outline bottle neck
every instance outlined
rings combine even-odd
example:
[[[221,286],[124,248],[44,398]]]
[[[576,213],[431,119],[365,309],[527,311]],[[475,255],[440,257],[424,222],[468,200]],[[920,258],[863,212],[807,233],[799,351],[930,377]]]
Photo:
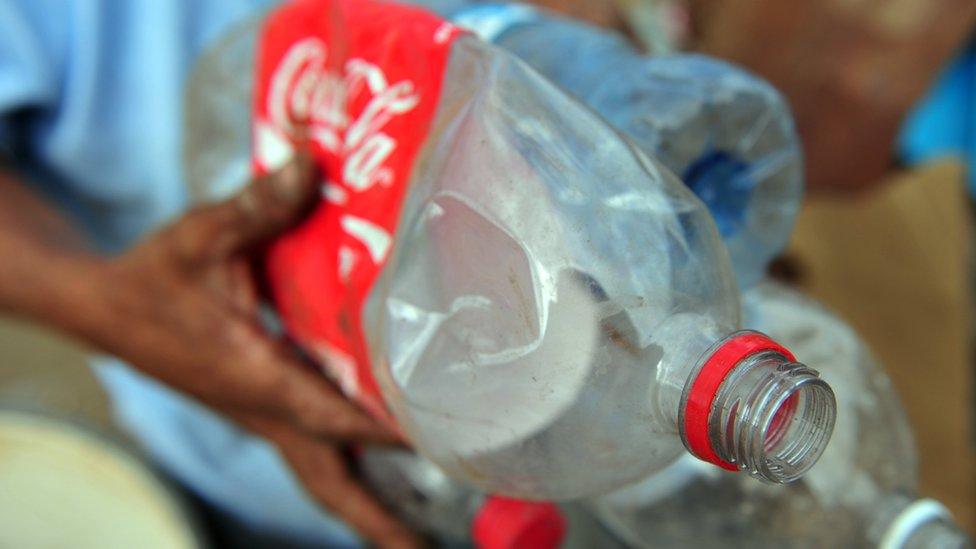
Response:
[[[938,519],[927,522],[915,530],[902,547],[908,549],[953,548],[963,549],[973,547],[973,540],[952,521],[944,519]]]
[[[931,499],[920,499],[912,500],[903,496],[893,496],[887,499],[888,503],[879,504],[880,522],[881,530],[874,530],[873,542],[877,542],[879,549],[925,549],[933,547],[960,548],[973,547],[973,541],[953,522],[950,512],[940,503]]]
[[[777,483],[791,482],[801,476],[814,465],[826,446],[833,428],[836,408],[833,392],[814,370],[796,361],[789,351],[758,332],[744,331],[731,334],[707,352],[686,382],[679,407],[679,426],[683,442],[695,456],[729,470],[744,471],[762,480]]]

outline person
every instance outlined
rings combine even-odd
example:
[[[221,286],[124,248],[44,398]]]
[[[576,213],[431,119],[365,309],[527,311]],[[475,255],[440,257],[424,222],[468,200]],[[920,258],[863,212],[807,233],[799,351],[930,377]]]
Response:
[[[913,166],[946,157],[951,157],[962,161],[966,169],[966,184],[970,199],[976,196],[976,115],[971,106],[974,100],[973,85],[976,80],[976,40],[970,39],[943,68],[927,93],[915,106],[907,118],[899,134],[898,149],[900,159],[908,165]]]
[[[717,0],[689,0],[699,51],[740,64],[772,82],[789,100],[803,142],[807,189],[812,192],[849,193],[879,185],[895,172],[897,156],[911,164],[924,159],[947,141],[957,141],[964,113],[949,118],[923,105],[933,101],[924,98],[943,64],[964,48],[976,21],[976,4],[967,0],[908,0],[882,3],[854,2],[843,4],[813,0],[752,0],[745,5]],[[947,89],[935,101],[957,102],[953,92]],[[927,110],[926,114],[912,114],[919,109]],[[931,127],[929,121],[943,126]]]
[[[348,469],[343,454],[348,444],[400,444],[396,437],[352,404],[283,342],[269,335],[258,320],[259,286],[253,269],[263,243],[301,220],[318,196],[319,178],[308,160],[300,157],[276,173],[251,182],[240,194],[221,203],[190,209],[180,166],[183,87],[196,57],[230,27],[260,15],[274,3],[269,0],[12,0],[0,4],[0,231],[0,311],[33,319],[71,334],[101,354],[92,360],[97,374],[111,396],[118,420],[172,476],[179,480],[234,528],[283,543],[352,546],[361,538],[381,546],[416,546],[419,539],[377,502]]]

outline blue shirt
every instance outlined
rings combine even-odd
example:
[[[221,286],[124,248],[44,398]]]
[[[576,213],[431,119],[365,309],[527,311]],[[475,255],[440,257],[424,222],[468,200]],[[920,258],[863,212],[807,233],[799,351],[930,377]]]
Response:
[[[123,250],[142,235],[179,215],[187,207],[187,191],[180,165],[184,85],[196,58],[231,26],[261,14],[274,0],[1,0],[0,15],[0,148],[31,181],[79,221],[106,251]],[[247,435],[201,405],[145,377],[115,359],[96,358],[96,371],[112,397],[118,419],[164,467],[206,500],[267,533],[334,546],[359,544],[347,528],[313,504],[273,449],[263,440]]]
[[[899,151],[903,159],[911,165],[947,156],[957,157],[966,163],[968,174],[968,186],[971,195],[976,195],[976,172],[973,168],[976,163],[976,41],[968,43],[944,68],[929,92],[916,106],[905,121],[899,140]]]

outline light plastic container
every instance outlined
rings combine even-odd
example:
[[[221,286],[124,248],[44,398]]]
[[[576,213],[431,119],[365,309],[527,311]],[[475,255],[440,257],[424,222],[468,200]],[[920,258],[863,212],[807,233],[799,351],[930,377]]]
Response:
[[[482,549],[614,549],[627,547],[601,524],[583,502],[565,502],[557,505],[545,502],[532,502],[486,495],[446,476],[435,464],[414,453],[404,450],[369,448],[358,458],[359,472],[369,488],[385,505],[417,532],[422,533],[439,547],[475,547]]]
[[[681,438],[726,462],[771,481],[793,481],[813,463],[830,434],[834,397],[816,374],[758,337],[754,354],[725,356],[717,352],[737,343],[737,296],[724,253],[706,209],[663,167],[633,149],[604,123],[512,57],[471,38],[455,45],[435,130],[406,203],[393,252],[365,308],[366,333],[386,400],[416,447],[453,476],[468,479],[486,490],[529,498],[570,498],[605,490],[668,464],[682,452]],[[722,360],[734,361],[735,374],[725,383],[692,387],[703,368],[709,374],[729,365]]]
[[[642,482],[598,499],[593,507],[606,525],[622,540],[634,547],[793,547],[966,547],[966,537],[954,526],[944,506],[930,500],[919,500],[916,492],[917,460],[905,414],[888,379],[851,327],[809,299],[784,286],[767,281],[745,295],[746,325],[765,330],[818,364],[824,378],[836,389],[837,421],[832,440],[819,461],[802,479],[785,487],[753,483],[685,458]]]
[[[428,7],[511,52],[592,109],[675,174],[707,205],[728,248],[740,287],[747,288],[761,281],[769,262],[782,250],[788,241],[803,194],[802,151],[789,108],[783,97],[769,83],[734,65],[699,54],[644,55],[623,35],[520,3],[475,2],[468,0],[416,0],[416,4]]]
[[[640,151],[592,112],[507,52],[466,34],[452,43],[434,116],[410,175],[395,229],[381,249],[382,266],[362,305],[341,311],[358,319],[365,345],[365,357],[339,353],[302,322],[315,317],[314,308],[323,298],[298,282],[319,279],[304,256],[269,269],[286,293],[276,295],[286,326],[298,342],[319,359],[352,397],[361,398],[347,373],[368,367],[379,387],[383,403],[411,443],[449,475],[492,493],[527,499],[570,499],[608,491],[664,468],[687,451],[714,464],[774,483],[794,481],[813,465],[828,441],[834,420],[834,396],[828,385],[784,348],[761,334],[739,331],[739,299],[728,258],[706,206],[660,163]],[[248,115],[250,71],[224,62],[222,55],[246,50],[254,32],[244,29],[202,63],[190,88],[189,143],[227,143],[215,148],[189,146],[186,158],[191,185],[203,201],[227,191],[248,152],[239,117]],[[330,183],[325,189],[321,215],[341,215],[354,188]],[[329,244],[304,229],[290,235],[310,251]],[[362,258],[336,257],[324,262],[340,271]],[[396,53],[409,58],[409,45]]]
[[[191,508],[175,489],[142,460],[136,451],[111,434],[99,431],[75,418],[60,417],[52,412],[35,409],[37,394],[13,395],[7,393],[0,401],[0,548],[69,547],[79,549],[138,547],[149,549],[203,549],[208,547],[203,531]],[[14,402],[32,403],[24,407]]]

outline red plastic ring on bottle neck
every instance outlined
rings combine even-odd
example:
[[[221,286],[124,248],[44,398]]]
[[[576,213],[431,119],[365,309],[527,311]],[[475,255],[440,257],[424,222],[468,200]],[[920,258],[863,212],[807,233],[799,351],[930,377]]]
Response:
[[[756,332],[743,332],[727,339],[706,359],[693,382],[688,394],[684,412],[684,440],[689,451],[700,459],[731,471],[738,471],[738,467],[718,456],[711,443],[708,430],[709,418],[719,388],[730,372],[744,359],[757,353],[769,351],[777,352],[793,363],[796,359],[789,350],[763,334]]]

